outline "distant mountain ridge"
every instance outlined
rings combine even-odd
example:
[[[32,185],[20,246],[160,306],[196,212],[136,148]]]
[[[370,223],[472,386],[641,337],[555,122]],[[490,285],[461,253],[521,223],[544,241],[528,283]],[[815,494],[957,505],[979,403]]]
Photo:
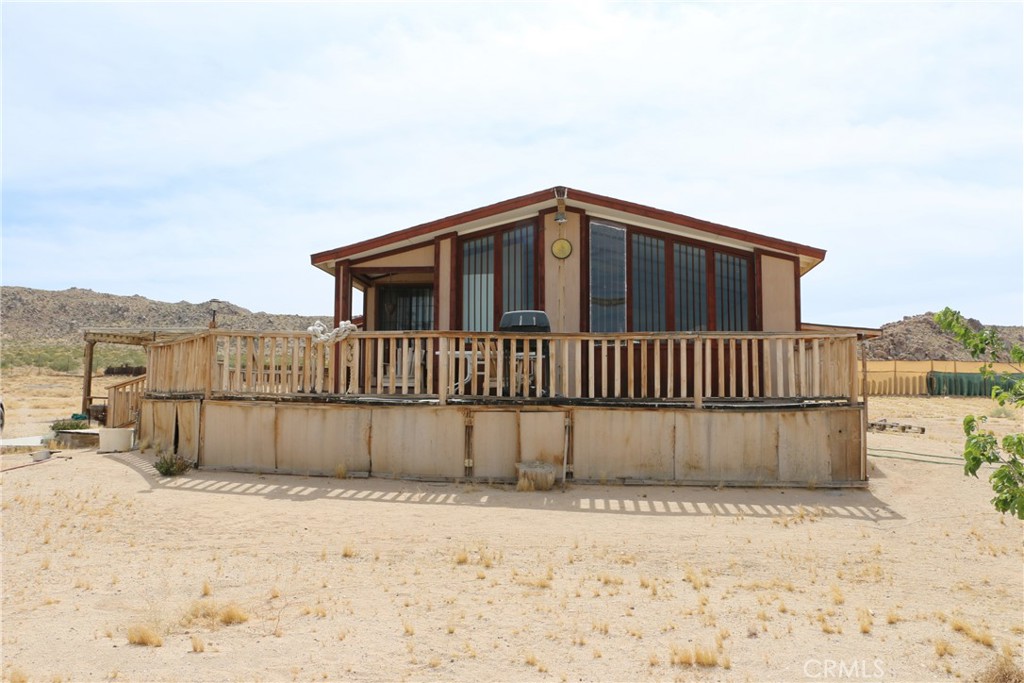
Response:
[[[186,302],[170,303],[151,300],[144,297],[107,294],[80,288],[55,291],[3,285],[0,289],[0,336],[6,342],[53,342],[75,344],[82,342],[82,329],[96,327],[121,327],[129,329],[207,327],[211,318],[209,301],[196,304]],[[901,320],[883,325],[881,337],[866,343],[868,359],[891,360],[970,360],[970,356],[953,336],[942,332],[935,323],[931,313],[905,317]],[[329,313],[319,317],[254,312],[224,301],[217,312],[218,326],[229,329],[280,331],[304,331],[318,319],[329,325],[334,319]],[[1024,345],[1024,326],[999,326],[999,330],[1004,340]],[[983,326],[978,320],[968,320],[976,330]]]
[[[942,331],[935,322],[933,312],[905,317],[899,321],[888,323],[881,327],[881,337],[866,342],[867,358],[873,360],[971,360],[971,356],[955,337]],[[1014,343],[1024,346],[1024,326],[993,326],[999,333],[1001,338],[1010,345]],[[977,331],[987,327],[975,319],[967,319],[968,325]]]
[[[21,342],[81,343],[84,328],[115,327],[131,329],[208,327],[211,320],[210,301],[194,304],[185,301],[174,303],[156,301],[140,296],[126,296],[102,293],[80,288],[55,291],[3,285],[0,289],[0,336],[4,341]],[[304,331],[318,319],[329,325],[334,321],[331,313],[319,317],[253,312],[228,302],[222,302],[217,313],[218,327],[246,330]]]

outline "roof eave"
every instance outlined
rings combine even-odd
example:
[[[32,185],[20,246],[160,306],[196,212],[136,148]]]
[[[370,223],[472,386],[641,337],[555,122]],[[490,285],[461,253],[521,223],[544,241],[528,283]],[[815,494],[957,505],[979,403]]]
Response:
[[[555,193],[565,191],[570,205],[586,204],[704,232],[769,250],[798,256],[801,275],[806,274],[825,259],[826,250],[743,230],[677,213],[570,188],[553,187],[525,195],[414,226],[349,245],[311,255],[311,264],[331,274],[336,262],[361,256],[373,251],[413,244],[426,238],[475,222],[484,221],[502,214],[532,207],[538,211],[556,204]]]

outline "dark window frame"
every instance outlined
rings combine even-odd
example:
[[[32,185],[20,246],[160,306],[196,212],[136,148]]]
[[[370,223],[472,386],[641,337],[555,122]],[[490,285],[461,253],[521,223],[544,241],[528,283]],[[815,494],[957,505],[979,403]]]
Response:
[[[717,332],[716,269],[716,254],[725,254],[742,259],[746,265],[747,322],[746,331],[758,331],[760,319],[760,304],[757,297],[756,253],[660,231],[602,218],[588,216],[581,228],[583,253],[587,256],[581,271],[581,329],[589,332],[593,330],[590,318],[590,256],[589,243],[592,222],[626,230],[626,332],[636,332],[634,324],[634,295],[630,288],[633,281],[633,234],[640,234],[662,240],[664,253],[665,331],[676,331],[675,279],[676,267],[674,256],[675,244],[704,250],[704,266],[706,314],[707,328],[693,332]],[[677,330],[684,333],[692,330]]]
[[[376,286],[377,290],[376,295],[374,329],[379,331],[430,330],[436,329],[434,323],[436,316],[436,289],[433,283],[395,283],[393,284],[380,284]],[[428,327],[419,328],[411,327],[400,327],[394,328],[386,327],[384,319],[385,311],[385,291],[414,290],[429,290],[430,317],[429,318]]]
[[[541,289],[543,281],[541,272],[545,264],[543,256],[543,231],[540,226],[540,221],[535,217],[521,219],[483,230],[459,236],[452,242],[455,254],[453,274],[454,294],[452,305],[454,328],[461,331],[465,328],[464,293],[464,245],[468,242],[488,237],[493,237],[493,272],[494,282],[492,294],[493,319],[490,330],[496,330],[503,312],[504,298],[504,238],[506,234],[529,225],[533,231],[533,271],[530,285],[533,290],[534,307],[539,308],[543,306],[544,297]]]

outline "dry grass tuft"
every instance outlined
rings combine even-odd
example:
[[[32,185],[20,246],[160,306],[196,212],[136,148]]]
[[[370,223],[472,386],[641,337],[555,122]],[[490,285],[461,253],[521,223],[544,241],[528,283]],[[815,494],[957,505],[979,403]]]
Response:
[[[1005,654],[997,656],[994,662],[980,673],[978,675],[976,679],[979,683],[1024,683],[1024,670],[1014,662],[1012,658]]]
[[[691,647],[684,647],[673,645],[670,648],[670,661],[673,666],[697,666],[709,668],[720,666],[722,662],[716,649],[711,647],[706,647],[700,644],[696,644]]]
[[[342,557],[348,559],[356,557],[357,553],[355,549],[350,545],[346,544],[342,550]]]
[[[694,663],[694,653],[692,649],[688,647],[681,647],[673,644],[670,648],[670,661],[673,666],[692,666]]]
[[[192,651],[196,653],[201,653],[205,651],[205,645],[203,641],[200,637],[196,635],[192,635],[191,638]]]
[[[614,585],[615,586],[622,585],[624,581],[622,577],[604,572],[603,572],[596,577],[603,585],[608,586]]]
[[[454,561],[456,565],[464,565],[468,563],[469,559],[468,552],[464,549],[460,549],[455,555]]]
[[[860,608],[858,611],[858,617],[860,632],[864,634],[867,634],[871,632],[873,625],[873,618],[870,612],[867,608]]]
[[[706,647],[699,645],[694,645],[694,660],[696,665],[703,667],[714,667],[718,666],[719,660],[717,652],[714,648]]]
[[[939,658],[949,655],[953,655],[954,651],[949,642],[944,639],[937,639],[934,644],[936,654]]]
[[[127,639],[129,644],[153,647],[162,647],[163,641],[161,637],[147,625],[134,625],[128,628]]]
[[[840,605],[844,604],[845,600],[844,594],[839,586],[833,583],[830,588],[832,600],[835,605]]]
[[[235,603],[231,603],[222,607],[219,611],[217,616],[220,623],[226,625],[239,624],[248,621],[249,615]]]
[[[984,629],[980,630],[976,629],[970,624],[959,618],[953,618],[950,623],[951,628],[956,632],[961,632],[972,640],[987,647],[993,647],[994,642],[991,633]]]
[[[334,470],[334,477],[338,479],[345,479],[347,476],[347,470],[345,464],[338,464]]]
[[[28,675],[19,669],[16,668],[11,670],[9,675],[9,679],[11,683],[28,683],[30,679]]]
[[[212,594],[212,590],[210,585],[208,581],[204,580],[201,591],[201,595],[204,597],[208,597]]]
[[[181,625],[187,627],[191,626],[197,622],[203,623],[209,628],[215,628],[218,624],[229,625],[243,623],[249,619],[248,614],[235,603],[221,605],[211,600],[202,599],[194,602],[181,620]]]
[[[686,579],[692,586],[695,590],[699,591],[704,587],[709,585],[708,580],[697,572],[692,566],[688,566],[686,570]]]

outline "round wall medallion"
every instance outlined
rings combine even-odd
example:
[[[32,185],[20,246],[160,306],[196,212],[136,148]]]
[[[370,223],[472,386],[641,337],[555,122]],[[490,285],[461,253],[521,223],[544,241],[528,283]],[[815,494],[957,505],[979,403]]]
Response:
[[[554,256],[559,259],[566,259],[572,252],[572,244],[566,239],[560,238],[552,242],[551,251]]]

